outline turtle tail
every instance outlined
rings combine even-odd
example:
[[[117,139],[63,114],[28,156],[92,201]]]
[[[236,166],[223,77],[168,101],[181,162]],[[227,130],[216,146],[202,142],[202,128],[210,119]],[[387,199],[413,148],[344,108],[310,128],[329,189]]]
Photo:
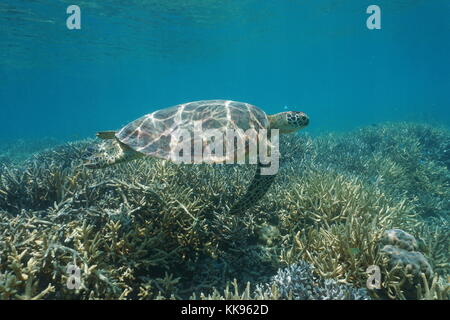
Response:
[[[104,131],[100,132],[97,132],[96,136],[101,139],[115,139],[115,135],[117,133],[114,131]]]
[[[255,175],[252,181],[248,187],[246,193],[234,204],[230,210],[230,214],[236,214],[243,213],[247,210],[253,206],[264,196],[275,179],[276,175],[261,175],[261,168],[265,166],[258,162],[258,164]]]

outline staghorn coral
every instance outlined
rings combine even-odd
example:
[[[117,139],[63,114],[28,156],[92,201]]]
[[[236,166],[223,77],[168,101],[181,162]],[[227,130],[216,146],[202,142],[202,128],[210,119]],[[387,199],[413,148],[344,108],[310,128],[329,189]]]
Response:
[[[282,260],[289,264],[295,263],[299,259],[303,259],[315,265],[318,273],[324,277],[331,277],[343,282],[353,283],[363,286],[367,278],[365,271],[369,265],[378,264],[380,259],[377,244],[384,231],[394,225],[413,223],[415,219],[412,207],[404,201],[397,203],[372,186],[364,185],[358,178],[350,177],[331,171],[323,171],[314,170],[304,173],[303,178],[291,179],[291,183],[287,186],[290,191],[284,194],[279,200],[287,210],[280,218],[279,229],[286,245],[282,250]]]
[[[424,252],[430,258],[434,271],[444,277],[450,273],[450,264],[449,260],[450,254],[450,248],[449,244],[450,234],[450,220],[442,216],[438,217],[434,217],[424,220],[416,229],[420,251]]]
[[[46,298],[114,298],[137,297],[148,298],[176,296],[181,297],[191,293],[193,288],[209,288],[213,285],[224,285],[230,274],[242,273],[247,280],[273,270],[271,256],[257,246],[251,243],[256,223],[251,215],[242,218],[224,215],[217,209],[234,201],[227,182],[222,180],[222,175],[234,175],[236,180],[242,179],[245,173],[251,175],[253,170],[238,167],[222,168],[221,172],[208,166],[184,167],[151,159],[120,166],[105,171],[89,171],[79,165],[85,153],[85,142],[37,155],[23,167],[12,170],[8,168],[1,173],[2,207],[8,210],[2,216],[5,221],[2,230],[2,262],[0,272],[6,274],[11,267],[10,260],[14,258],[22,271],[15,275],[28,274],[27,265],[31,252],[38,263],[34,290],[39,291],[43,283],[56,283],[54,292],[46,292]],[[76,292],[65,289],[65,270],[67,263],[74,261],[82,268],[82,288]],[[16,280],[16,294],[5,298],[19,298],[28,285],[19,276]],[[236,192],[245,192],[245,184],[237,182]],[[203,272],[204,262],[212,266],[207,273]],[[15,252],[23,252],[28,253],[22,258],[16,258]],[[17,224],[8,223],[12,219],[17,219]],[[34,221],[38,216],[40,221],[37,226]],[[242,272],[243,265],[249,272]],[[64,152],[63,161],[58,159]],[[169,279],[180,279],[173,283]],[[21,231],[12,228],[16,225]],[[212,181],[209,186],[205,181]]]
[[[408,124],[390,124],[380,127],[363,129],[359,132],[337,136],[333,135],[314,139],[308,155],[291,155],[292,163],[284,180],[288,184],[287,188],[282,187],[277,193],[282,195],[280,202],[286,204],[280,219],[282,223],[276,222],[284,243],[290,244],[281,250],[281,258],[288,263],[293,263],[300,258],[316,264],[319,273],[325,277],[335,277],[340,281],[353,283],[362,286],[367,278],[364,272],[369,265],[376,264],[382,267],[385,289],[406,280],[407,275],[403,274],[396,279],[387,276],[391,270],[389,259],[385,259],[377,243],[383,235],[383,231],[395,226],[413,230],[420,229],[423,223],[424,204],[433,209],[434,215],[440,215],[447,202],[442,195],[448,194],[448,171],[437,162],[449,135],[444,129],[433,129],[431,134],[428,126]],[[429,244],[428,256],[434,255],[442,260],[437,265],[444,266],[448,261],[448,232],[441,231],[437,237],[436,233],[424,234],[424,242]],[[379,175],[380,170],[392,171],[399,167],[402,171],[386,183],[386,177]],[[422,143],[419,149],[427,155],[428,159],[415,158],[415,150],[412,146],[417,146],[418,142]],[[390,298],[401,298],[405,294],[399,289]],[[292,150],[291,144],[300,143],[301,140],[290,139],[287,150]],[[415,170],[404,170],[410,165],[409,161],[414,165],[419,163]],[[420,298],[424,292],[419,290],[415,297]],[[273,208],[283,207],[281,203],[273,204]],[[403,135],[414,137],[410,140],[404,139]],[[444,278],[449,274],[447,270],[441,274]],[[433,150],[427,151],[430,144]],[[291,235],[297,231],[296,237]],[[419,285],[416,278],[415,285]]]
[[[276,274],[266,283],[256,285],[255,289],[252,292],[250,283],[249,282],[241,293],[239,291],[239,286],[236,279],[231,283],[235,290],[230,292],[230,284],[228,282],[222,296],[218,290],[214,290],[212,294],[207,295],[200,293],[199,298],[203,300],[215,300],[219,299],[230,300],[243,300],[254,299],[259,300],[264,299],[279,300],[283,300],[287,299],[292,300],[369,300],[370,298],[365,289],[358,289],[346,284],[340,284],[332,279],[323,279],[314,272],[314,267],[303,260],[288,267],[279,269]],[[197,299],[197,294],[192,294],[191,299]]]
[[[57,146],[64,142],[54,138],[46,137],[48,138],[32,139],[22,139],[6,140],[4,139],[0,140],[0,144],[2,147],[0,151],[0,164],[19,164],[23,162],[28,159],[31,153],[40,152],[44,150],[48,150]]]
[[[299,161],[313,163],[323,168],[331,168],[342,173],[347,173],[355,175],[369,183],[374,184],[392,197],[396,197],[399,201],[406,196],[409,201],[415,201],[417,206],[417,212],[424,216],[435,216],[443,213],[448,215],[450,211],[450,189],[449,158],[450,132],[447,128],[414,123],[388,123],[381,125],[366,127],[353,132],[342,134],[329,134],[313,139],[306,161],[302,155],[292,155],[293,161]],[[299,141],[290,143],[295,145]]]
[[[390,125],[368,128],[342,136],[309,137],[289,135],[281,140],[282,152],[286,153],[278,176],[265,197],[247,212],[233,216],[226,214],[228,207],[245,192],[248,181],[255,171],[252,166],[179,165],[155,159],[144,159],[101,170],[91,171],[81,166],[83,158],[96,148],[96,142],[90,140],[67,144],[34,155],[24,162],[3,161],[0,165],[0,299],[163,299],[195,297],[192,292],[204,292],[203,297],[225,298],[229,297],[264,298],[249,291],[255,284],[268,283],[276,270],[303,262],[315,265],[314,273],[332,286],[339,284],[351,284],[355,290],[365,287],[367,276],[365,271],[369,265],[379,265],[382,272],[382,286],[387,293],[369,292],[375,298],[448,299],[448,218],[445,183],[448,172],[442,151],[447,133],[440,129],[427,130],[426,126]],[[389,265],[389,257],[383,254],[379,245],[385,231],[395,228],[415,235],[418,248],[428,259],[436,274],[431,280],[422,272],[413,292],[407,294],[402,286],[407,276]],[[81,268],[81,289],[73,290],[66,288],[68,263],[74,263]],[[211,288],[230,288],[229,280],[234,278],[233,289],[220,294]],[[423,153],[422,163],[413,157]],[[401,142],[401,135],[412,137]]]

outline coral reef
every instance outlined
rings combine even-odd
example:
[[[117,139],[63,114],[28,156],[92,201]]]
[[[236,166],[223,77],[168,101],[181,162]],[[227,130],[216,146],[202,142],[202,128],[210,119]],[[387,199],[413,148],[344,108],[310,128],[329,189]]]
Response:
[[[90,140],[70,143],[34,154],[27,161],[10,159],[10,151],[0,163],[0,299],[89,299],[252,298],[256,299],[269,298],[268,284],[275,288],[270,298],[303,297],[364,298],[360,290],[366,286],[368,266],[379,265],[382,277],[382,290],[367,290],[371,298],[412,299],[449,299],[448,278],[450,273],[448,244],[449,234],[449,179],[447,155],[449,130],[414,124],[385,124],[342,135],[330,135],[313,138],[305,135],[280,136],[282,159],[280,171],[269,191],[252,209],[235,215],[227,215],[227,210],[244,192],[256,169],[249,165],[179,165],[156,159],[142,159],[100,170],[88,170],[82,166],[83,159],[97,147],[97,142]],[[410,278],[391,262],[400,250],[420,252],[429,265],[423,263],[411,287],[402,285]],[[71,290],[67,285],[69,278],[68,263],[80,268],[80,288]],[[313,293],[304,292],[302,286],[313,279],[320,285]],[[383,251],[380,243],[398,248]],[[299,282],[289,282],[288,278],[295,275]],[[434,270],[433,275],[427,272],[428,265]],[[260,292],[249,290],[258,286]],[[393,229],[405,230],[388,233]]]
[[[239,287],[235,279],[233,283],[234,291],[230,291],[230,284],[228,283],[222,295],[217,289],[211,294],[207,295],[200,293],[200,299],[207,300],[223,299],[230,300],[238,299],[277,300],[343,300],[371,300],[366,289],[358,289],[346,284],[341,284],[333,279],[325,279],[317,275],[314,270],[314,266],[304,261],[300,261],[286,268],[279,269],[276,275],[273,276],[268,283],[261,284],[257,284],[253,292],[249,282],[241,294],[239,291]],[[191,298],[196,299],[195,293]]]
[[[448,215],[450,211],[450,186],[449,159],[450,131],[446,128],[433,127],[429,125],[409,123],[388,123],[388,124],[366,127],[354,132],[339,135],[331,134],[314,139],[312,150],[309,156],[311,160],[325,167],[330,167],[342,173],[353,174],[366,181],[379,187],[382,191],[399,200],[406,197],[410,201],[416,202],[416,212],[424,216],[436,216],[442,213]],[[299,158],[294,156],[294,161]]]
[[[365,289],[356,289],[347,284],[340,284],[336,281],[332,279],[324,279],[314,273],[314,267],[303,260],[287,268],[278,270],[278,273],[272,278],[270,283],[257,286],[256,291],[261,296],[268,298],[273,298],[276,291],[278,299],[311,300],[369,300],[370,298]]]
[[[428,256],[430,262],[432,262],[434,271],[442,277],[444,277],[449,274],[450,266],[450,248],[449,244],[450,234],[450,219],[443,216],[433,217],[425,219],[416,230],[419,246],[419,250]]]
[[[169,297],[185,297],[195,289],[200,290],[222,285],[234,274],[241,274],[243,280],[254,280],[275,270],[268,250],[252,243],[257,222],[253,216],[237,217],[223,214],[220,209],[232,203],[236,194],[245,192],[245,178],[253,173],[249,168],[232,167],[214,168],[207,166],[178,166],[169,162],[147,159],[101,171],[86,170],[81,164],[88,147],[92,147],[91,140],[67,145],[35,156],[21,167],[14,168],[2,167],[0,197],[2,226],[1,233],[0,273],[5,276],[4,290],[0,284],[0,294],[13,282],[15,289],[2,298],[35,297],[43,292],[42,283],[51,283],[55,290],[45,292],[45,298],[144,298]],[[82,289],[75,291],[66,288],[66,265],[73,262],[82,269]],[[234,191],[223,176],[233,177],[235,187]],[[24,278],[33,280],[27,283]]]
[[[0,140],[0,145],[2,148],[0,151],[0,164],[15,164],[20,163],[28,159],[31,153],[39,152],[47,149],[55,147],[65,142],[54,138],[47,137],[49,138],[34,139],[30,140],[23,139],[5,140]]]

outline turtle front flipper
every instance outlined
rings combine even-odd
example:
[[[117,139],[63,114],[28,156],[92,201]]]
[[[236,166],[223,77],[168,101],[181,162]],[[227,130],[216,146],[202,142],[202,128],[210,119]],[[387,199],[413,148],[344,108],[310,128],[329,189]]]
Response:
[[[92,154],[85,159],[84,166],[90,169],[96,169],[105,168],[117,164],[137,159],[143,156],[143,154],[135,151],[126,145],[122,143],[116,139],[113,140],[105,141],[99,144],[98,148],[92,152]],[[98,136],[103,139],[112,139],[109,137],[102,137]]]
[[[252,181],[248,187],[246,193],[234,204],[230,210],[230,214],[236,214],[243,213],[247,210],[253,206],[264,196],[275,179],[276,174],[270,175],[261,175],[261,168],[266,167],[266,166],[259,163],[258,164],[255,175]]]

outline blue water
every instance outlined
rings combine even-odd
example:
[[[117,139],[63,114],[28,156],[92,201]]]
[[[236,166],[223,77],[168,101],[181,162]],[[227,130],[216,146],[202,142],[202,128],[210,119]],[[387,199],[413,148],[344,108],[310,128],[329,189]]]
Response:
[[[308,113],[311,119],[308,132],[343,131],[379,122],[408,120],[450,124],[450,4],[448,0],[356,1],[246,0],[161,0],[107,1],[3,0],[0,4],[0,101],[1,115],[0,138],[25,138],[49,136],[73,140],[93,136],[97,130],[117,129],[140,116],[158,109],[184,102],[207,99],[230,99],[252,103],[271,113],[283,111],[286,107]],[[373,3],[379,5],[382,11],[382,30],[369,30],[366,26],[366,8]],[[71,4],[80,5],[82,15],[81,30],[67,30],[66,25],[66,8]]]

